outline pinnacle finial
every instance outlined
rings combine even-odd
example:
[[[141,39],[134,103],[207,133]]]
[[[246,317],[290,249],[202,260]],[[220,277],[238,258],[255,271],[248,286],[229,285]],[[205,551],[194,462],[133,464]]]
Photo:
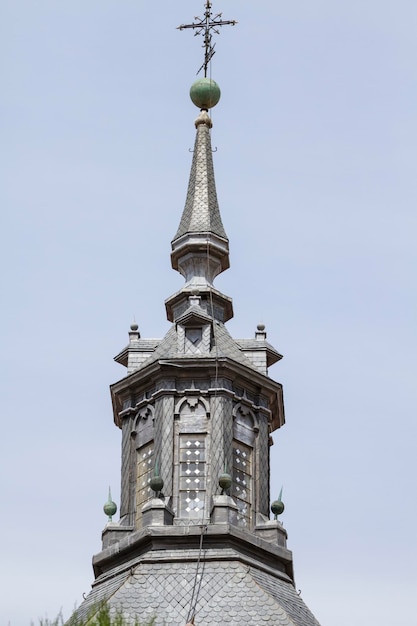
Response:
[[[277,500],[271,503],[271,510],[274,515],[274,519],[277,520],[278,516],[282,514],[285,508],[284,504],[282,501],[282,494],[283,488],[282,486]]]
[[[228,491],[232,485],[232,476],[227,472],[227,468],[225,467],[223,473],[219,475],[219,480],[218,478],[219,485],[221,489],[221,495],[224,495],[225,490],[227,493]]]
[[[108,497],[108,501],[104,504],[103,509],[104,513],[108,516],[108,522],[112,522],[112,517],[117,511],[117,506],[115,502],[112,499],[110,486],[109,485]]]
[[[154,472],[153,477],[150,479],[149,484],[150,488],[155,492],[155,497],[163,497],[162,491],[164,484],[163,480],[159,473],[159,465],[157,460],[155,461]]]
[[[193,34],[196,36],[199,35],[203,36],[204,59],[203,63],[197,72],[197,74],[202,70],[204,70],[204,77],[207,77],[208,66],[215,53],[215,43],[212,43],[212,32],[220,35],[219,27],[226,25],[236,25],[238,21],[232,20],[222,20],[222,13],[219,13],[213,16],[211,11],[212,3],[208,0],[206,0],[204,17],[195,17],[196,21],[190,24],[183,24],[177,27],[178,30],[191,29],[197,31]]]
[[[190,97],[193,103],[203,111],[207,111],[209,109],[214,107],[219,102],[221,94],[220,88],[216,82],[210,78],[201,78],[194,82],[190,89]]]

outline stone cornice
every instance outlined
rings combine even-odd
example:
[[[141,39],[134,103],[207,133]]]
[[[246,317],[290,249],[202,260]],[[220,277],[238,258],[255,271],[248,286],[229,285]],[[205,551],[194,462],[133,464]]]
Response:
[[[120,414],[123,409],[117,405],[116,398],[121,394],[135,394],[138,386],[145,385],[154,387],[156,383],[165,377],[172,381],[173,375],[176,380],[187,377],[197,379],[193,372],[203,371],[205,378],[212,378],[217,369],[218,378],[224,377],[229,378],[231,373],[239,376],[246,384],[250,382],[251,387],[258,387],[256,395],[266,395],[269,399],[270,414],[272,430],[281,427],[285,420],[283,410],[282,385],[261,373],[248,368],[226,357],[215,358],[209,357],[203,359],[194,357],[186,357],[188,358],[162,359],[138,370],[110,386],[113,404],[114,418],[116,424],[121,428]],[[166,388],[159,388],[151,394],[153,399],[166,395],[182,393],[174,385]],[[235,398],[235,394],[232,390],[222,387],[216,388],[212,387],[212,393],[221,393]],[[245,402],[250,402],[247,398],[243,398]],[[265,407],[260,407],[265,413]]]
[[[119,542],[110,546],[93,557],[93,567],[96,578],[116,566],[119,572],[123,570],[123,563],[129,569],[135,562],[152,561],[196,561],[202,530],[198,525],[186,526],[168,526],[148,527],[130,534]],[[207,524],[204,536],[204,560],[238,560],[288,581],[293,580],[292,559],[292,552],[286,548],[269,543],[251,532],[230,524]]]

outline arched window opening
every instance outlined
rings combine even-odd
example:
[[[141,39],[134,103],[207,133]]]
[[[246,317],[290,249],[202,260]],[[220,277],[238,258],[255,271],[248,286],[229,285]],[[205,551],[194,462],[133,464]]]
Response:
[[[179,480],[178,499],[178,518],[198,519],[205,516],[207,457],[206,445],[207,441],[207,407],[203,400],[196,396],[190,396],[183,401],[178,409],[178,458],[179,464],[178,476]]]
[[[239,404],[235,409],[234,414],[233,462],[232,471],[232,496],[235,501],[238,508],[237,520],[239,525],[250,529],[252,525],[252,514],[254,506],[253,470],[252,466],[253,462],[253,450],[255,442],[254,416],[248,408]]]
[[[233,440],[233,472],[232,495],[237,505],[238,509],[237,519],[239,526],[250,527],[251,516],[252,494],[251,481],[252,483],[252,470],[251,466],[252,450],[253,449],[239,441]]]
[[[205,435],[180,434],[180,470],[179,501],[180,517],[198,518],[203,516],[205,503],[206,477],[206,456]]]
[[[136,528],[142,527],[142,507],[154,496],[149,484],[153,475],[154,467],[154,415],[152,405],[147,405],[138,412],[135,424],[135,429],[132,433],[132,439],[134,443],[136,459],[135,494],[136,520]]]
[[[153,441],[152,441],[137,450],[137,466],[136,489],[136,515],[137,527],[141,527],[142,515],[142,508],[146,502],[150,500],[153,496],[153,493],[150,487],[150,481],[153,475],[154,463],[154,448]]]

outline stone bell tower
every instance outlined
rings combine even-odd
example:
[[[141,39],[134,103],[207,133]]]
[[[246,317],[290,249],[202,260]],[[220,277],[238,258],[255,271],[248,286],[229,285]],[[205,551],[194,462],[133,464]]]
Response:
[[[212,122],[208,111],[220,100],[220,89],[214,81],[206,77],[195,82],[189,94],[200,111],[195,122],[196,136],[185,207],[172,244],[171,265],[186,279],[182,289],[165,300],[167,316],[172,325],[163,339],[142,339],[136,324],[131,325],[128,346],[114,359],[126,368],[126,376],[111,386],[114,420],[122,435],[120,522],[109,522],[103,532],[103,550],[93,557],[95,580],[90,593],[76,613],[82,618],[94,611],[98,601],[107,601],[112,610],[121,610],[129,620],[155,618],[156,625],[195,623],[199,625],[244,624],[319,625],[294,588],[292,555],[286,546],[287,534],[277,516],[284,508],[280,500],[272,504],[276,519],[270,519],[270,460],[271,433],[285,424],[282,386],[268,376],[268,368],[283,358],[268,342],[264,326],[259,324],[252,339],[232,339],[225,325],[233,316],[232,299],[214,288],[214,278],[229,267],[229,243],[220,215],[215,184],[210,133]],[[206,21],[211,19],[210,2],[206,3]],[[110,501],[106,510],[111,514],[115,511]]]

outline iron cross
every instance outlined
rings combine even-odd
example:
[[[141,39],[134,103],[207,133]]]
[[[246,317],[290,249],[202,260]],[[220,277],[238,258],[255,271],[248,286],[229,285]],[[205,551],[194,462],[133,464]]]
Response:
[[[204,68],[204,76],[207,77],[207,71],[208,65],[215,53],[215,44],[212,44],[212,30],[217,34],[221,33],[218,28],[224,25],[234,25],[238,22],[234,20],[222,20],[222,13],[218,13],[213,18],[211,10],[212,4],[209,0],[206,0],[205,11],[204,17],[195,17],[196,21],[190,24],[184,24],[177,27],[180,30],[189,29],[193,29],[196,31],[193,36],[203,35],[204,42],[202,47],[205,49],[203,65],[198,70],[197,74]]]

